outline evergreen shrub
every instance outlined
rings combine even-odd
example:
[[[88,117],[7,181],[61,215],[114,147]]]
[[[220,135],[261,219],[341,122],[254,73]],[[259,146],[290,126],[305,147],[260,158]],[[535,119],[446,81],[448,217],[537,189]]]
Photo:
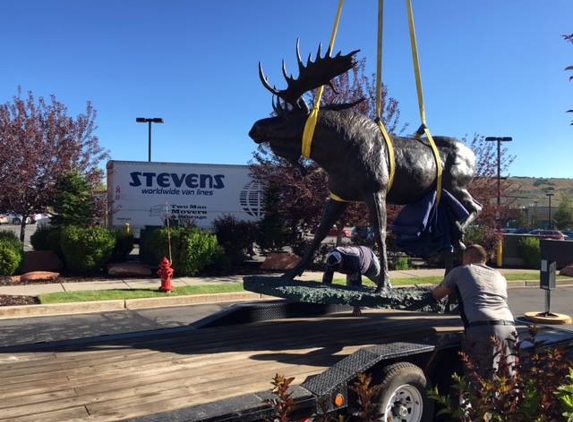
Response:
[[[533,237],[524,237],[520,239],[518,245],[520,255],[523,261],[526,268],[539,269],[541,260],[540,243],[539,238]]]
[[[232,264],[236,265],[244,262],[252,252],[253,245],[255,241],[257,230],[257,223],[240,220],[231,215],[224,215],[214,220],[214,229],[218,242],[223,248],[226,254],[230,259]]]
[[[114,234],[105,228],[97,226],[84,228],[76,226],[68,226],[62,229],[60,242],[67,269],[73,272],[80,273],[87,273],[99,270],[107,263],[111,255],[115,245],[115,238]]]
[[[169,258],[169,236],[171,239],[171,252],[172,266],[175,271],[175,276],[192,276],[198,274],[206,267],[216,262],[224,252],[223,248],[218,244],[216,236],[194,227],[189,228],[185,227],[177,227],[175,228],[162,228],[157,230],[153,233],[152,248],[158,264],[163,257]]]
[[[51,250],[51,246],[49,242],[49,235],[51,230],[52,230],[51,226],[44,225],[37,227],[36,231],[30,236],[30,241],[32,246],[35,251],[44,251]]]
[[[23,259],[23,244],[13,232],[9,231],[0,231],[0,275],[5,276],[14,275],[22,263]]]
[[[15,250],[23,250],[23,244],[19,239],[17,235],[14,232],[6,230],[2,230],[4,231],[0,231],[0,241],[1,243],[6,245]]]
[[[123,229],[113,231],[115,239],[115,244],[110,260],[113,262],[124,262],[128,260],[129,255],[133,249],[134,245],[134,234]]]
[[[409,257],[407,256],[397,256],[393,262],[393,269],[396,270],[407,270],[411,268],[411,262]]]

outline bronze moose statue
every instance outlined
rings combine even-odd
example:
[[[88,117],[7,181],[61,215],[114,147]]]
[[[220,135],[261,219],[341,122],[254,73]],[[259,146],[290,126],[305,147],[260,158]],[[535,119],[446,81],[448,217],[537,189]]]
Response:
[[[389,159],[386,145],[377,123],[368,117],[351,110],[356,103],[321,106],[312,142],[310,158],[327,172],[329,190],[339,198],[328,200],[321,222],[310,245],[297,266],[283,276],[292,279],[302,274],[311,260],[316,250],[347,207],[349,202],[362,201],[367,204],[373,229],[380,253],[381,272],[377,282],[376,293],[390,287],[386,249],[386,203],[402,205],[415,203],[436,188],[437,171],[435,159],[428,141],[424,139],[392,136],[395,155],[395,179],[392,187],[389,191]],[[283,72],[288,88],[281,90],[271,87],[259,62],[259,75],[263,86],[273,94],[274,116],[258,120],[248,134],[257,143],[269,143],[272,151],[296,165],[300,161],[303,131],[310,111],[302,95],[312,90],[330,83],[331,79],[348,71],[356,65],[355,56],[358,50],[345,55],[339,53],[331,58],[329,50],[322,58],[320,47],[314,62],[310,56],[306,64],[302,62],[297,42],[297,51],[299,75],[296,79],[288,75],[283,60]],[[459,140],[448,137],[434,137],[443,165],[442,185],[468,210],[469,216],[463,223],[462,229],[472,222],[483,208],[470,194],[467,189],[474,176],[475,168],[475,154]]]

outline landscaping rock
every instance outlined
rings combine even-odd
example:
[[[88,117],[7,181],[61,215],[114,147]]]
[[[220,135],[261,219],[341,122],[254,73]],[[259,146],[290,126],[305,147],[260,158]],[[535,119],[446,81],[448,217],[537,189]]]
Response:
[[[446,303],[436,301],[432,295],[432,287],[413,287],[395,288],[384,294],[376,294],[373,289],[365,287],[356,287],[352,288],[315,282],[304,282],[278,277],[251,276],[243,278],[243,286],[245,290],[272,296],[284,298],[290,301],[323,304],[338,304],[363,307],[443,313],[446,308]]]
[[[54,251],[28,251],[24,253],[24,258],[21,270],[22,273],[26,273],[38,271],[45,271],[56,272],[62,270],[63,266],[63,262]]]
[[[567,265],[567,266],[561,269],[559,274],[562,275],[569,276],[573,276],[573,265]]]
[[[148,265],[137,262],[126,262],[122,263],[114,263],[108,265],[108,275],[129,276],[152,276],[152,271]]]
[[[47,281],[52,281],[57,280],[60,276],[60,274],[56,272],[42,271],[34,271],[28,272],[23,274],[19,276],[18,282],[26,282]]]
[[[278,254],[273,254],[269,255],[261,265],[261,269],[266,270],[286,271],[292,269],[300,262],[301,258],[294,254],[290,253],[282,253]]]

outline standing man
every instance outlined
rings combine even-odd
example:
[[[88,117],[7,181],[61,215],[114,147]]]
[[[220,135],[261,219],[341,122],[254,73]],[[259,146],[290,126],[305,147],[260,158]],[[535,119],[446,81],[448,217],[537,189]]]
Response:
[[[347,246],[335,248],[327,257],[325,271],[323,275],[322,282],[328,284],[332,284],[333,275],[335,271],[346,274],[346,280],[347,286],[354,287],[362,286],[362,276],[364,275],[376,284],[381,270],[380,263],[373,251],[369,248],[364,246]],[[355,306],[353,310],[353,315],[357,316],[361,314],[360,307]]]
[[[517,333],[515,329],[514,319],[507,302],[507,282],[501,273],[486,265],[487,253],[481,245],[471,245],[466,248],[463,254],[463,265],[451,270],[440,284],[434,288],[433,295],[436,300],[440,300],[455,291],[458,297],[460,313],[465,329],[464,351],[471,359],[482,376],[488,376],[498,368],[499,356],[492,342],[493,335],[498,338],[507,357],[507,361],[510,365],[515,363],[514,346],[517,339]]]

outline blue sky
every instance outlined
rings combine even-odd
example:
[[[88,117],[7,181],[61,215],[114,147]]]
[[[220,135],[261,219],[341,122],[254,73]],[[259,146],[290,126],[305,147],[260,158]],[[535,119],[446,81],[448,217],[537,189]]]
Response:
[[[91,100],[98,113],[96,133],[114,160],[147,161],[147,125],[135,123],[135,117],[162,117],[166,124],[153,126],[152,161],[246,164],[256,147],[247,134],[255,120],[269,116],[272,96],[259,84],[257,64],[261,60],[272,83],[284,88],[280,68],[283,57],[294,72],[296,38],[300,38],[303,57],[329,42],[338,0],[1,0],[0,21],[3,59],[0,68],[0,103],[11,101],[19,86],[40,96],[56,95],[74,115],[85,110],[86,100]],[[512,136],[508,151],[518,157],[508,170],[512,176],[556,177],[573,178],[572,155],[573,115],[564,112],[573,107],[573,84],[564,68],[573,64],[573,46],[562,39],[563,34],[573,33],[573,0],[492,0],[470,1],[448,0],[413,0],[428,126],[434,135],[463,136]],[[412,131],[420,125],[404,0],[387,0],[385,7],[384,50],[384,81],[400,105],[401,119]],[[346,0],[335,49],[345,52],[360,48],[359,58],[366,57],[371,72],[375,71],[377,0]]]

